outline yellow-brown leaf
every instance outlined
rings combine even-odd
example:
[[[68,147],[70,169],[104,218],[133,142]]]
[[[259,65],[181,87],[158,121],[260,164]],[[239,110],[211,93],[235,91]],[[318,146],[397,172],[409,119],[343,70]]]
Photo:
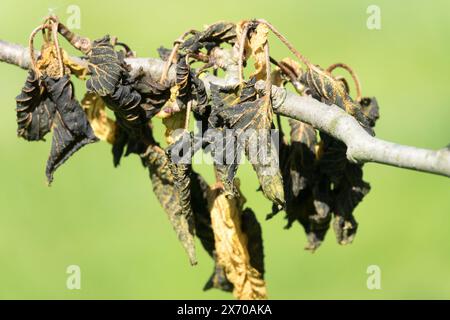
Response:
[[[247,246],[248,239],[245,233],[242,232],[241,225],[242,203],[241,197],[227,198],[220,188],[216,186],[211,188],[208,198],[208,203],[210,211],[215,240],[215,247],[217,255],[217,263],[223,267],[227,278],[234,286],[233,294],[238,299],[248,300],[261,299],[267,299],[267,293],[265,283],[261,275],[250,263],[250,258]]]
[[[95,134],[100,140],[105,141],[112,144],[114,143],[116,126],[115,122],[107,116],[105,108],[105,104],[102,98],[96,94],[92,92],[86,93],[81,102],[81,104],[87,116],[89,122]]]

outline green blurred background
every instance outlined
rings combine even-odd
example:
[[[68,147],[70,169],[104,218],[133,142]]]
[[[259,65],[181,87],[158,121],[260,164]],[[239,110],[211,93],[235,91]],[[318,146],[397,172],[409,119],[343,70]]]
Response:
[[[0,298],[77,299],[81,298],[210,299],[233,297],[216,290],[202,293],[202,287],[212,271],[212,260],[199,248],[199,265],[191,267],[164,213],[151,191],[150,181],[138,158],[132,156],[124,160],[118,169],[113,168],[109,145],[102,143],[86,146],[57,171],[53,187],[46,187],[44,171],[51,138],[45,143],[29,143],[16,137],[14,97],[19,93],[27,72],[0,62]],[[185,29],[196,28],[220,20],[236,21],[247,18],[261,17],[271,21],[313,62],[325,66],[335,62],[347,62],[357,71],[362,81],[364,95],[376,95],[381,106],[381,118],[377,126],[377,136],[395,142],[429,148],[441,148],[450,142],[450,99],[448,94],[450,81],[450,1],[284,1],[210,1],[46,1],[2,0],[0,4],[0,39],[26,44],[30,31],[39,24],[50,8],[65,22],[67,18],[66,7],[73,4],[81,8],[81,34],[94,39],[109,33],[128,43],[141,56],[156,56],[156,48],[162,45],[169,46]],[[356,211],[360,227],[355,242],[346,248],[337,245],[331,230],[323,246],[314,254],[304,251],[305,237],[299,224],[285,232],[283,214],[267,222],[263,220],[271,204],[258,192],[255,175],[248,166],[239,171],[248,205],[255,209],[263,226],[269,297],[275,299],[377,299],[450,298],[450,181],[446,178],[369,163],[365,168],[365,179],[371,183],[373,189]],[[82,290],[66,290],[66,267],[73,264],[81,267]],[[368,290],[366,268],[374,263],[382,270],[382,290]],[[366,9],[371,3],[381,7],[381,30],[368,30]],[[275,57],[282,58],[290,53],[274,38],[270,49]],[[84,91],[82,83],[77,82],[77,94],[80,99]],[[208,168],[200,166],[199,170],[211,178]]]

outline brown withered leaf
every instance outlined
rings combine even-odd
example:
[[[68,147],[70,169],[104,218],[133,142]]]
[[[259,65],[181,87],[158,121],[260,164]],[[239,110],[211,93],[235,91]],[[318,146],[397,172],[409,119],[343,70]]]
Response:
[[[148,167],[154,193],[165,211],[175,231],[189,258],[191,264],[193,265],[197,263],[195,248],[193,224],[192,215],[186,215],[182,213],[182,210],[179,192],[175,186],[175,182],[170,169],[169,159],[163,149],[157,146],[151,146],[147,151],[145,158],[145,162]]]
[[[61,68],[59,64],[57,52],[57,48],[53,42],[46,42],[42,45],[40,54],[36,62],[36,66],[41,74],[56,78],[61,76]],[[70,69],[65,65],[63,65],[64,70],[64,74],[70,74]],[[62,57],[67,56],[67,55],[63,49],[59,49]]]
[[[44,140],[44,136],[51,130],[55,113],[55,105],[48,96],[45,87],[40,82],[34,71],[30,70],[24,86],[20,94],[16,98],[16,110],[18,127],[17,132],[18,136],[30,141]]]
[[[347,91],[347,89],[342,81],[336,80],[330,73],[315,66],[311,66],[302,76],[302,81],[309,89],[314,98],[328,104],[334,104],[340,107],[355,118],[364,128],[369,133],[373,136],[373,130],[368,119],[361,109],[361,106],[351,98]]]
[[[91,78],[87,80],[86,85],[89,91],[95,92],[101,96],[113,94],[120,80],[123,70],[119,57],[114,48],[110,42],[110,37],[107,35],[102,38],[94,41],[92,44],[92,48],[89,54],[89,60],[88,69],[91,74]]]
[[[211,216],[212,226],[215,237],[215,245],[218,264],[224,267],[225,273],[228,279],[234,286],[233,293],[236,298],[245,300],[262,299],[267,299],[267,293],[264,281],[261,274],[251,263],[249,251],[247,247],[248,241],[248,237],[242,230],[242,205],[240,197],[229,198],[223,193],[220,187],[213,187],[208,197]]]
[[[116,131],[116,125],[115,121],[107,116],[104,103],[101,97],[96,94],[92,92],[87,92],[81,101],[81,104],[86,114],[88,120],[93,130],[96,137],[103,141],[113,144],[116,136],[115,129]]]
[[[70,74],[74,75],[78,78],[82,80],[84,80],[87,78],[89,71],[88,67],[84,65],[79,64],[70,57],[66,51],[61,49],[62,51],[62,57],[64,65],[70,69]]]
[[[211,218],[208,206],[208,195],[210,191],[210,188],[206,181],[199,174],[192,170],[191,181],[191,188],[193,191],[191,194],[191,204],[194,216],[195,230],[195,234],[199,239],[203,247],[214,261],[214,268],[212,274],[204,286],[203,290],[207,290],[214,288],[229,292],[233,290],[233,285],[228,281],[223,267],[217,263],[217,256],[215,252],[215,244],[214,233],[211,224]]]
[[[184,127],[186,115],[186,110],[181,110],[183,111],[176,112],[162,119],[162,122],[166,128],[165,135],[165,139],[167,144],[170,145],[174,143],[181,136],[179,135],[183,132],[179,129],[185,128]]]
[[[98,141],[98,139],[95,135],[79,102],[74,98],[73,85],[68,74],[64,76],[56,79],[46,76],[43,79],[50,98],[56,107],[56,112],[53,124],[53,137],[50,155],[47,164],[46,173],[49,184],[53,179],[53,175],[56,169],[64,163],[68,158],[85,145],[91,143]]]
[[[228,129],[232,129],[236,139],[235,145],[236,149],[236,156],[233,164],[229,164],[226,171],[227,175],[224,184],[231,185],[237,169],[236,162],[240,155],[240,148],[243,148],[247,157],[250,161],[258,177],[263,192],[266,197],[281,208],[284,206],[284,196],[282,176],[279,169],[278,156],[271,138],[272,118],[272,110],[271,106],[264,97],[258,97],[254,87],[255,77],[240,90],[238,101],[229,103],[235,101],[236,89],[232,90],[228,96],[223,94],[227,89],[219,88],[216,86],[211,86],[212,106],[211,118],[210,123],[217,128],[223,126]],[[227,141],[222,146],[226,146],[231,142]],[[225,135],[224,139],[228,139]],[[253,149],[257,146],[257,150]]]
[[[258,80],[265,80],[267,76],[266,71],[266,62],[267,58],[265,52],[265,45],[267,44],[269,31],[268,27],[264,24],[258,24],[254,31],[250,34],[249,47],[248,53],[254,60],[254,65],[255,71],[249,77],[254,77]]]

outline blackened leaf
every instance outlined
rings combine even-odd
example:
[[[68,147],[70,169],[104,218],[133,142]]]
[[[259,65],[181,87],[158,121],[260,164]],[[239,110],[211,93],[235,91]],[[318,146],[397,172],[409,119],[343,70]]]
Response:
[[[331,74],[315,66],[308,69],[302,76],[302,81],[309,89],[313,97],[328,104],[334,104],[340,107],[353,116],[364,128],[367,132],[373,135],[373,131],[370,125],[370,123],[366,115],[361,111],[361,106],[350,97],[343,82],[335,79]]]
[[[196,76],[192,76],[193,95],[197,103],[194,105],[192,109],[194,113],[202,117],[207,116],[209,116],[210,108],[207,94],[206,89],[202,80],[201,80]]]
[[[247,157],[252,164],[256,172],[263,192],[266,197],[280,207],[284,207],[284,198],[283,183],[278,161],[279,156],[271,137],[272,119],[272,111],[270,103],[267,103],[266,97],[257,98],[257,94],[254,86],[255,80],[254,78],[246,84],[240,94],[238,104],[228,104],[227,98],[222,100],[222,103],[216,103],[220,98],[214,97],[216,94],[214,87],[211,88],[213,99],[212,114],[222,120],[226,128],[234,130],[236,137],[237,145],[241,145],[244,149]],[[235,177],[233,176],[227,178],[229,179]]]
[[[163,61],[167,61],[170,55],[172,50],[168,48],[162,46],[157,49],[157,51],[159,56]]]
[[[191,264],[193,265],[197,263],[195,251],[195,246],[193,234],[194,224],[193,226],[192,216],[187,216],[182,213],[182,208],[180,205],[180,195],[175,185],[174,178],[169,167],[169,160],[166,154],[161,148],[155,146],[149,148],[147,157],[146,158],[146,163],[149,169],[150,176],[155,194],[165,211],[179,239],[187,253]]]
[[[319,168],[325,179],[329,179],[329,183],[333,185],[332,195],[333,197],[334,229],[338,243],[343,244],[347,244],[353,241],[358,225],[353,215],[353,212],[357,205],[370,190],[370,185],[362,180],[362,165],[350,163],[346,157],[346,146],[341,142],[321,132],[322,142],[322,154],[319,163]]]
[[[185,56],[178,61],[176,68],[176,85],[178,90],[177,101],[180,107],[183,108],[187,105],[188,102],[191,98],[192,91],[191,90],[191,80],[190,67],[187,60],[189,57]]]
[[[213,256],[214,262],[214,268],[213,272],[211,276],[208,280],[203,289],[205,291],[214,288],[219,289],[226,292],[232,292],[234,287],[232,283],[227,278],[224,266],[218,263],[218,259],[215,251]]]
[[[239,165],[239,161],[241,156],[242,148],[237,145],[235,132],[226,129],[224,119],[219,115],[225,106],[236,102],[239,97],[238,89],[223,88],[211,83],[211,109],[208,120],[208,129],[205,139],[212,146],[211,153],[214,163],[216,174],[220,179],[223,185],[224,190],[227,196],[232,196],[237,193],[234,187],[234,179]]]
[[[191,174],[192,170],[191,159],[193,155],[193,137],[189,132],[185,131],[182,135],[180,135],[176,142],[171,145],[166,149],[166,153],[169,159],[169,167],[173,177],[175,186],[180,198],[181,214],[190,219],[192,217],[191,198]]]
[[[206,48],[208,51],[215,47],[219,46],[223,43],[233,43],[236,39],[236,27],[234,23],[219,22],[210,26],[205,30],[201,32],[196,31],[191,37],[184,41],[180,47],[180,49],[189,52],[197,52],[203,48]]]
[[[324,183],[322,178],[316,168],[316,150],[317,142],[316,132],[311,126],[296,120],[288,120],[291,128],[290,134],[291,140],[289,145],[283,137],[280,142],[280,160],[283,176],[286,200],[286,214],[287,224],[286,228],[290,228],[294,222],[298,221],[304,228],[308,241],[305,249],[312,251],[316,250],[323,241],[329,227],[331,216],[331,196],[329,196],[329,190],[330,184]],[[267,217],[269,218],[278,212],[277,208],[273,208],[273,213]]]
[[[374,97],[363,97],[360,102],[361,108],[362,108],[362,112],[365,114],[369,121],[370,126],[373,127],[375,126],[375,122],[379,119],[379,106],[376,98]]]
[[[117,166],[126,147],[125,155],[132,153],[142,154],[148,146],[154,142],[150,126],[146,114],[146,110],[142,107],[143,97],[136,87],[140,78],[132,77],[129,73],[129,66],[125,64],[123,52],[115,52],[113,47],[110,42],[109,37],[105,37],[94,42],[92,51],[89,56],[89,66],[92,73],[92,77],[87,83],[88,90],[93,91],[102,97],[107,106],[114,112],[116,118],[117,140],[113,146],[114,164]],[[142,82],[141,87],[145,86]]]
[[[366,194],[370,191],[370,185],[362,180],[362,169],[360,165],[349,163],[346,168],[344,176],[335,187],[334,192],[336,198],[334,212],[335,217],[334,224],[334,228],[338,243],[343,244],[347,244],[352,242],[357,229],[358,224],[357,223],[353,216],[353,211]]]
[[[148,77],[144,77],[136,80],[134,87],[142,96],[141,107],[145,110],[146,116],[149,119],[159,112],[163,105],[169,100],[171,93],[169,84],[162,84]]]
[[[55,112],[55,105],[49,98],[47,93],[44,87],[40,85],[40,81],[32,70],[30,70],[25,84],[20,94],[16,98],[16,104],[17,122],[18,126],[17,135],[29,141],[43,140],[45,136],[51,129]]]
[[[202,81],[198,77],[193,70],[191,70],[188,60],[188,56],[184,56],[179,59],[176,68],[176,88],[178,91],[177,98],[177,102],[180,108],[185,108],[189,100],[196,100],[193,110],[197,115],[201,115],[205,113],[205,110],[208,104],[208,99],[205,87]]]
[[[316,130],[311,126],[298,120],[289,119],[289,124],[291,128],[290,134],[291,140],[291,151],[289,157],[294,158],[289,163],[290,174],[292,181],[292,190],[293,196],[298,196],[300,192],[306,188],[308,184],[312,183],[313,179],[315,159],[315,148],[317,143]]]
[[[119,166],[122,156],[124,155],[125,149],[129,141],[129,137],[127,133],[124,128],[117,124],[117,120],[116,123],[115,128],[116,126],[114,142],[112,146],[113,162],[114,167],[115,167]]]
[[[56,113],[53,126],[54,124],[51,152],[47,163],[46,174],[50,184],[53,179],[53,175],[56,169],[61,165],[73,154],[82,147],[87,144],[98,141],[98,139],[95,135],[79,102],[74,98],[73,85],[68,74],[64,76],[56,79],[49,77],[44,77],[44,81],[49,94],[50,98],[56,107]]]
[[[113,110],[117,118],[121,119],[123,127],[128,130],[129,134],[138,137],[142,134],[142,128],[147,122],[144,111],[140,108],[141,95],[129,85],[118,85],[113,94],[104,96],[103,99],[108,106]]]
[[[94,41],[92,45],[92,49],[89,55],[89,63],[88,67],[91,74],[91,78],[87,80],[86,85],[89,91],[93,91],[102,96],[111,94],[115,91],[116,87],[120,80],[123,70],[118,56],[111,43],[108,34],[102,38]]]
[[[242,227],[242,232],[246,234],[248,239],[247,246],[248,251],[250,256],[250,264],[260,273],[262,278],[264,279],[265,268],[264,267],[264,251],[262,235],[262,230],[260,225],[257,219],[255,214],[251,208],[245,208],[242,213],[242,222],[241,229]]]

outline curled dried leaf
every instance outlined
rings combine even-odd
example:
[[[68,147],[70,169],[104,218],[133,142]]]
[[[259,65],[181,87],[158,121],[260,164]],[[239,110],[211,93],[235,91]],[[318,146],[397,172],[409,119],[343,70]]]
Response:
[[[252,164],[257,174],[264,195],[278,206],[282,208],[284,205],[284,196],[282,176],[279,170],[278,154],[272,142],[272,110],[271,106],[264,97],[257,98],[257,93],[254,87],[255,80],[254,78],[244,86],[242,90],[238,89],[231,90],[215,86],[211,86],[212,103],[212,109],[210,120],[211,125],[217,128],[224,127],[232,130],[234,137],[223,136],[224,142],[218,145],[225,148],[230,146],[233,148],[235,156],[231,162],[226,163],[223,180],[224,186],[233,186],[232,181],[237,170],[238,160],[242,149],[244,149],[246,155]],[[240,97],[236,100],[236,96]]]
[[[72,155],[78,150],[87,144],[99,141],[95,135],[79,102],[74,98],[73,89],[73,85],[68,74],[64,76],[56,79],[46,76],[44,78],[45,85],[48,91],[50,98],[56,107],[56,112],[53,127],[53,137],[51,151],[47,164],[46,172],[49,184],[53,179],[53,175],[56,169],[60,166]]]
[[[53,42],[46,42],[42,45],[40,55],[36,63],[37,68],[41,74],[56,78],[61,76],[61,68],[59,64],[58,57],[58,50]],[[65,74],[70,74],[70,69],[65,65],[63,66]],[[63,49],[59,48],[62,55],[67,57],[67,53],[65,53]]]
[[[116,136],[115,130],[116,130],[116,122],[107,116],[105,108],[105,104],[102,98],[96,94],[91,92],[87,92],[81,101],[81,104],[86,114],[88,120],[93,130],[96,137],[103,141],[113,144]]]
[[[193,35],[185,40],[180,46],[180,50],[190,53],[198,52],[204,48],[210,52],[213,48],[219,46],[224,43],[234,43],[236,36],[235,24],[226,22],[219,22],[209,26],[203,31],[192,31]]]
[[[248,241],[248,237],[242,230],[242,217],[240,199],[236,198],[228,198],[222,193],[220,188],[215,187],[211,189],[209,197],[209,204],[211,215],[212,225],[215,237],[215,245],[217,256],[218,264],[224,267],[225,273],[228,279],[234,286],[233,293],[236,298],[245,300],[252,299],[266,299],[267,295],[265,283],[260,272],[256,268],[251,265],[249,251],[247,248]]]
[[[340,107],[355,118],[365,129],[369,133],[373,136],[373,131],[370,125],[370,123],[367,117],[362,111],[360,105],[351,98],[347,91],[345,84],[341,81],[335,79],[330,73],[323,70],[316,66],[311,66],[302,76],[302,81],[309,89],[313,97],[328,104],[334,104]]]
[[[329,188],[330,184],[324,183],[323,177],[317,172],[316,159],[316,146],[318,142],[315,129],[309,125],[296,120],[289,120],[289,124],[291,128],[289,145],[282,136],[280,147],[280,161],[285,184],[287,228],[290,228],[295,221],[298,221],[303,227],[307,236],[307,244],[305,249],[315,251],[323,241],[329,227],[331,216],[331,198],[329,195]],[[279,211],[274,207],[272,214],[267,217],[270,218]]]
[[[169,160],[164,150],[157,146],[152,146],[147,151],[145,162],[148,167],[154,193],[164,209],[180,241],[188,255],[191,264],[193,265],[197,263],[195,248],[193,224],[192,215],[183,214],[183,209],[181,205],[180,194],[176,186],[175,179],[170,168]]]
[[[110,37],[107,35],[102,38],[94,41],[92,44],[92,48],[89,54],[89,61],[88,68],[91,75],[91,78],[87,80],[86,85],[89,91],[93,91],[102,96],[113,94],[121,78],[123,70],[119,57],[114,48],[110,42]]]
[[[45,88],[40,82],[34,71],[30,70],[24,86],[20,94],[16,98],[16,110],[18,127],[17,131],[17,135],[29,141],[33,141],[44,140],[45,135],[51,130],[55,113],[55,105],[51,99],[49,98]]]
[[[254,31],[250,34],[249,47],[250,50],[246,50],[246,53],[254,58],[254,65],[255,71],[249,77],[254,77],[258,80],[265,80],[267,76],[266,71],[266,67],[267,59],[264,48],[267,43],[269,30],[265,24],[258,24]]]

